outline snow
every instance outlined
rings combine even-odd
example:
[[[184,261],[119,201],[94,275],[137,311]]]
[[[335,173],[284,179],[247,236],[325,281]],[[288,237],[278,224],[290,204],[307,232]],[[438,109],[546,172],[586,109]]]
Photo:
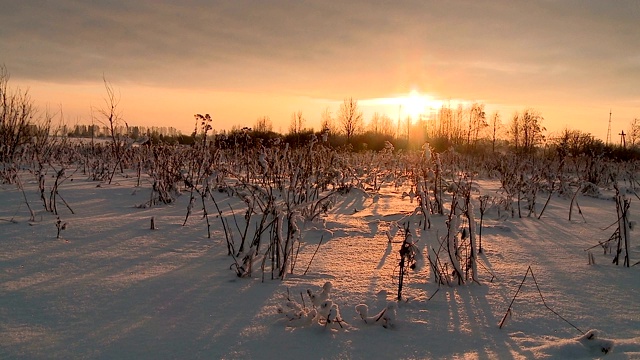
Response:
[[[57,240],[56,216],[39,209],[38,183],[23,175],[25,191],[37,217],[32,223],[20,191],[10,184],[0,186],[0,325],[0,359],[94,358],[99,359],[234,359],[238,358],[321,359],[429,359],[452,358],[469,359],[590,358],[625,359],[640,358],[640,265],[627,268],[611,264],[612,254],[604,254],[599,246],[592,250],[596,265],[589,265],[586,249],[608,239],[612,230],[601,231],[617,219],[615,202],[606,196],[578,198],[586,222],[579,216],[568,222],[570,200],[554,196],[542,217],[510,218],[491,210],[485,214],[482,235],[483,253],[478,255],[478,282],[447,286],[434,283],[429,265],[406,272],[402,301],[396,302],[399,250],[404,236],[401,221],[414,212],[416,204],[401,195],[413,189],[383,186],[375,197],[359,188],[339,195],[322,222],[300,226],[302,244],[294,271],[281,280],[265,276],[255,266],[251,278],[237,278],[219,219],[211,215],[212,239],[207,238],[207,228],[197,201],[186,225],[182,226],[190,200],[187,193],[171,204],[140,208],[150,197],[151,179],[136,189],[136,179],[117,175],[112,185],[86,180],[79,173],[61,186],[60,193],[76,214],[59,205],[60,219],[67,224]],[[432,229],[415,228],[413,242],[428,256],[426,245],[447,234],[445,216],[431,215]],[[391,310],[392,327],[370,326],[361,318],[362,308],[374,315],[384,309]],[[511,308],[511,315],[500,330],[499,325],[530,265],[540,290],[528,277]],[[224,193],[214,192],[220,207],[241,209],[242,200]],[[481,194],[496,193],[499,183],[485,179],[475,184]],[[317,315],[323,312],[344,322],[332,327],[317,321]],[[632,231],[631,262],[640,261],[640,247]],[[328,309],[315,308],[306,290],[328,303]],[[636,202],[631,198],[631,221],[639,221]],[[565,321],[544,307],[540,293],[548,306],[568,321]],[[156,229],[149,229],[153,217]]]

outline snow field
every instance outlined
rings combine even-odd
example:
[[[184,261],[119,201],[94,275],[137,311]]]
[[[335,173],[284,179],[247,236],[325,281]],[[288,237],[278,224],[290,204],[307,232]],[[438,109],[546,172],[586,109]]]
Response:
[[[77,214],[60,209],[60,218],[69,225],[56,240],[55,216],[39,211],[37,221],[30,223],[20,192],[5,184],[0,191],[0,219],[15,219],[0,222],[0,358],[117,358],[121,359],[162,358],[328,358],[416,358],[515,359],[542,358],[639,358],[640,354],[640,267],[625,268],[611,264],[611,255],[604,255],[600,247],[593,249],[596,265],[588,265],[585,249],[607,239],[612,231],[599,230],[616,221],[615,202],[602,198],[579,197],[586,224],[579,215],[568,221],[569,200],[554,197],[542,218],[498,218],[494,210],[485,215],[479,282],[450,287],[433,284],[429,267],[408,274],[393,329],[366,325],[354,307],[366,303],[371,316],[396,299],[400,232],[390,245],[386,233],[391,225],[413,211],[416,205],[400,195],[408,189],[383,188],[377,200],[359,190],[342,195],[321,223],[307,224],[294,272],[281,280],[262,279],[258,268],[251,278],[238,278],[230,267],[233,261],[227,254],[220,220],[212,216],[212,239],[206,238],[206,225],[196,210],[183,228],[188,196],[180,196],[175,203],[142,209],[135,206],[149,199],[149,184],[136,190],[133,178],[120,178],[111,186],[76,178],[59,190]],[[317,293],[328,280],[332,285],[330,300],[338,306],[345,326],[328,328],[316,323],[300,326],[287,326],[278,310],[289,297],[311,309],[307,288]],[[581,333],[545,308],[532,278],[528,277],[512,307],[512,315],[501,330],[497,327],[530,265],[547,304],[584,332],[599,329],[594,341],[586,341]],[[433,229],[416,229],[417,246],[422,249],[446,233],[443,217],[432,215]],[[489,181],[478,182],[479,193],[495,193],[497,185]],[[240,200],[219,192],[219,202],[239,208]],[[32,204],[37,204],[37,184],[29,183],[26,189]],[[640,246],[632,246],[632,261],[640,260]],[[612,342],[612,350],[605,354],[599,348]],[[150,218],[154,217],[158,230],[150,230]],[[632,220],[638,220],[633,202],[631,209]]]

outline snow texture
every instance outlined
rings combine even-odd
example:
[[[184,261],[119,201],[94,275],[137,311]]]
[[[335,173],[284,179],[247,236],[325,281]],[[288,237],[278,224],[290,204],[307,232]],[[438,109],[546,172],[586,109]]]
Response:
[[[611,264],[612,255],[593,250],[596,265],[589,265],[585,249],[609,238],[610,232],[601,230],[617,220],[612,197],[580,197],[580,206],[586,220],[566,221],[570,200],[554,196],[542,218],[504,218],[491,208],[485,215],[482,236],[484,252],[478,255],[477,280],[460,285],[438,285],[432,281],[431,265],[406,274],[402,302],[396,302],[398,251],[402,241],[397,241],[398,222],[414,211],[416,205],[401,197],[410,187],[382,186],[376,201],[363,190],[351,191],[336,196],[317,231],[307,231],[300,225],[301,243],[295,271],[281,280],[261,275],[260,264],[254,264],[251,278],[238,278],[232,266],[220,219],[210,215],[212,238],[207,238],[206,224],[196,203],[186,226],[182,226],[190,196],[177,196],[172,204],[138,208],[150,198],[151,182],[132,193],[136,180],[118,175],[112,185],[100,184],[77,176],[59,189],[76,214],[60,209],[60,218],[67,228],[56,239],[56,217],[40,210],[32,222],[20,191],[10,185],[0,185],[0,307],[0,359],[266,359],[379,359],[473,359],[590,358],[640,359],[640,266],[625,268]],[[447,240],[446,216],[431,215],[431,230],[415,226],[415,241],[425,253],[441,240],[457,242],[453,233]],[[497,327],[530,265],[547,304],[580,331],[546,309],[533,282],[527,280],[512,304],[511,317],[501,330]],[[231,216],[229,208],[241,209],[243,201],[229,192],[213,192],[224,216]],[[489,180],[476,183],[480,193],[498,197],[499,184]],[[23,184],[32,204],[38,204],[37,180]],[[640,259],[639,241],[631,242],[631,263]],[[630,221],[638,222],[637,201],[631,204]],[[317,321],[328,318],[330,330]],[[152,217],[157,230],[148,229]],[[321,234],[332,233],[321,242]]]

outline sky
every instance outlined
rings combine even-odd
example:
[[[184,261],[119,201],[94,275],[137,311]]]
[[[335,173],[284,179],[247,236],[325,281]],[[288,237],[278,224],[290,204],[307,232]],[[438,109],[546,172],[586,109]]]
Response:
[[[611,111],[613,139],[640,115],[640,2],[636,0],[597,1],[583,0],[547,1],[446,1],[426,0],[404,1],[237,1],[193,0],[177,2],[112,0],[95,2],[76,0],[38,1],[0,1],[0,64],[4,64],[11,75],[10,86],[27,89],[40,109],[62,110],[66,124],[89,124],[106,97],[104,78],[111,84],[120,98],[119,109],[129,125],[172,126],[188,134],[194,128],[194,113],[211,113],[216,130],[253,125],[258,118],[268,115],[277,131],[287,132],[292,113],[302,111],[307,126],[319,129],[321,113],[327,108],[335,114],[345,97],[359,100],[367,121],[375,110],[395,118],[403,116],[401,107],[377,106],[376,99],[396,98],[417,92],[435,100],[433,104],[460,100],[485,103],[488,110],[499,111],[505,122],[517,111],[532,107],[542,113],[545,128],[551,133],[567,128],[583,130],[605,140]]]

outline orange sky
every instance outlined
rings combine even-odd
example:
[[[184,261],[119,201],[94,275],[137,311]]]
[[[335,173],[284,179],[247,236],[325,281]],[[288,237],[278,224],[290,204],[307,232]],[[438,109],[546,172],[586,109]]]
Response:
[[[121,96],[120,108],[128,124],[173,126],[187,133],[193,129],[195,113],[209,113],[216,119],[215,129],[229,129],[232,125],[251,126],[258,117],[270,116],[276,131],[287,131],[292,112],[302,111],[309,127],[319,128],[320,114],[327,106],[334,114],[345,97],[359,99],[367,120],[374,111],[386,111],[394,120],[399,115],[396,107],[375,107],[372,100],[409,94],[414,89],[440,100],[459,99],[484,102],[488,109],[498,109],[506,121],[516,109],[531,107],[540,110],[550,133],[568,127],[587,131],[605,139],[610,108],[612,112],[612,134],[628,128],[632,119],[640,116],[640,63],[640,3],[634,0],[606,1],[570,0],[560,2],[464,1],[449,2],[424,0],[393,3],[358,1],[188,1],[177,4],[150,0],[131,2],[120,0],[96,4],[66,0],[45,3],[27,0],[3,5],[0,15],[0,63],[5,64],[11,75],[10,85],[28,89],[39,107],[62,108],[67,124],[90,123],[91,107],[102,106],[104,95],[103,74]]]

